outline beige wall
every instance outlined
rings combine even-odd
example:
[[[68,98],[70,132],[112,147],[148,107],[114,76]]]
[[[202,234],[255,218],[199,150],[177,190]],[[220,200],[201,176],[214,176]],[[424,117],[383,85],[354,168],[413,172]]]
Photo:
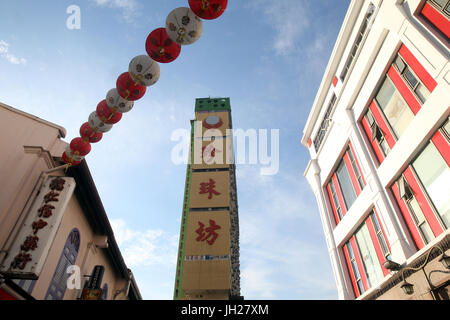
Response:
[[[430,291],[430,288],[425,273],[433,287],[439,287],[449,280],[449,271],[443,267],[443,265],[438,260],[440,256],[431,261],[425,266],[424,271],[420,270],[407,277],[406,281],[414,285],[414,295],[406,295],[401,287],[403,282],[401,282],[376,299],[381,300],[432,300],[434,299]],[[446,287],[447,295],[450,295],[450,288]],[[445,254],[450,255],[450,250],[447,250]]]
[[[0,249],[3,249],[11,232],[19,219],[20,215],[38,180],[41,172],[60,165],[54,161],[53,157],[60,157],[67,144],[59,138],[65,134],[65,129],[0,103],[0,131],[2,137],[0,141],[0,181],[1,185],[0,200]],[[74,194],[73,194],[69,202],[41,274],[34,287],[32,294],[36,299],[44,299],[67,238],[71,230],[75,228],[79,229],[81,244],[75,264],[79,266],[81,276],[90,274],[95,265],[103,265],[105,269],[102,284],[108,283],[108,299],[112,299],[114,292],[123,288],[127,285],[127,281],[117,274],[106,255],[105,249],[96,248],[92,242],[100,236],[94,233]],[[66,290],[64,299],[75,299],[80,296],[81,290]],[[54,175],[64,175],[64,169],[51,174]],[[125,298],[124,294],[120,294],[116,299],[121,299]],[[87,278],[82,277],[81,288]]]
[[[211,261],[185,261],[184,267],[183,290],[188,293],[191,291],[202,290],[230,290],[230,260],[213,260]]]

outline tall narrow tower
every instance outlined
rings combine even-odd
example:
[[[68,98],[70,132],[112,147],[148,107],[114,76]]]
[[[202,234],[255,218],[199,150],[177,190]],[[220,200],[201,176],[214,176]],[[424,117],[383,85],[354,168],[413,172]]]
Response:
[[[240,299],[239,236],[239,226],[233,146],[233,141],[230,98],[204,98],[196,99],[195,110],[195,120],[191,120],[191,138],[189,160],[187,168],[184,199],[182,215],[174,295],[174,299]]]

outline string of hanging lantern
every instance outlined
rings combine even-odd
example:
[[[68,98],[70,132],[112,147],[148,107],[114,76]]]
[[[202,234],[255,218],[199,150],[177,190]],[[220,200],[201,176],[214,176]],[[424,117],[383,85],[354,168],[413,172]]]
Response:
[[[171,11],[167,17],[165,28],[157,28],[148,35],[145,44],[146,55],[138,55],[131,60],[127,72],[122,73],[117,79],[116,86],[108,91],[105,99],[99,102],[95,111],[90,114],[87,122],[80,127],[80,136],[72,140],[62,155],[62,159],[66,164],[66,168],[78,165],[91,150],[91,143],[96,143],[100,141],[105,133],[111,130],[113,126],[121,120],[124,113],[131,111],[134,106],[134,102],[140,99],[145,95],[147,87],[154,85],[160,78],[160,67],[158,63],[170,63],[178,57],[181,51],[181,46],[192,44],[200,38],[203,32],[203,24],[202,19],[209,20],[215,19],[222,15],[226,9],[228,0],[188,0],[189,7],[180,7]]]

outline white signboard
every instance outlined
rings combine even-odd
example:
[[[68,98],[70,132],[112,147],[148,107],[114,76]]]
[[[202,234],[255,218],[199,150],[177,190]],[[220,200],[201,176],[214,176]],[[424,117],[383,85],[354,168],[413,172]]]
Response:
[[[41,188],[33,203],[29,212],[10,249],[6,258],[0,265],[0,272],[7,275],[15,278],[28,279],[37,279],[40,274],[54,240],[69,201],[73,193],[76,184],[74,179],[70,177],[49,176]]]

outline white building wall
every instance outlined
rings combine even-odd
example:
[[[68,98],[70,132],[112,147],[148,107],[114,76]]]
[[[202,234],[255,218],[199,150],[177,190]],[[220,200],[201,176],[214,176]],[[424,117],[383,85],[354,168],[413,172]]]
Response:
[[[310,149],[311,160],[304,173],[316,197],[333,270],[340,299],[353,299],[354,295],[341,247],[367,217],[374,206],[385,230],[387,239],[391,246],[392,260],[402,263],[416,251],[399,209],[393,203],[390,192],[386,191],[449,115],[450,95],[450,74],[449,51],[432,32],[428,30],[418,18],[413,16],[423,2],[419,0],[398,1],[394,0],[382,0],[376,1],[359,0],[351,2],[345,21],[338,38],[310,115],[304,130],[303,144]],[[402,42],[407,47],[438,84],[407,129],[378,168],[375,166],[373,151],[367,147],[368,141],[358,123],[387,71]],[[345,151],[349,140],[352,145],[366,182],[366,186],[338,225],[335,224],[325,187]],[[377,7],[374,20],[370,23],[368,32],[343,84],[339,77],[370,2]],[[337,97],[331,123],[321,146],[316,153],[313,143],[309,148],[307,141],[313,141],[319,129],[333,92]],[[335,74],[339,80],[335,88],[332,83]]]

